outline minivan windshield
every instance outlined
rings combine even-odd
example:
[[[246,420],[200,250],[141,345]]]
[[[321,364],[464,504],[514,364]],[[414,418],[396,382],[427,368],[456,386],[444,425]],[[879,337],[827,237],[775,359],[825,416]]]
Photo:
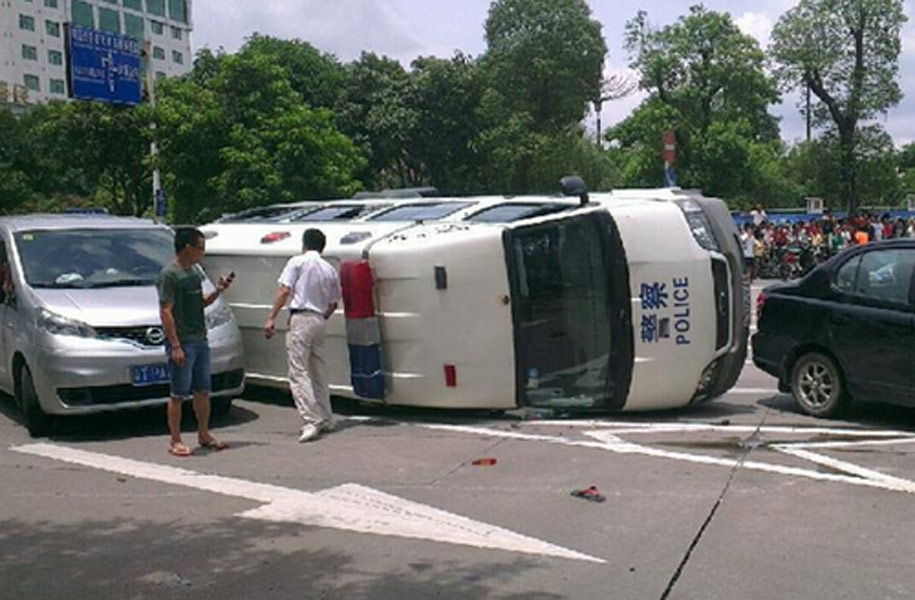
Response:
[[[149,286],[155,284],[160,270],[174,258],[173,233],[166,228],[145,228],[120,229],[48,230],[21,231],[14,235],[26,282],[33,288],[71,288],[84,289],[109,287]]]

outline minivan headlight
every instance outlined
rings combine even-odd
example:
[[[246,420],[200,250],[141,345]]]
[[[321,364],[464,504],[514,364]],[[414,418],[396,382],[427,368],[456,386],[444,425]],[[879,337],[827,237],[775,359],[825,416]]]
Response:
[[[221,302],[216,308],[205,315],[207,329],[213,329],[233,321],[234,316],[229,306],[225,302]]]
[[[45,309],[41,308],[38,313],[37,320],[37,327],[53,335],[60,335],[73,336],[87,338],[93,338],[97,337],[96,331],[89,325],[80,321],[59,315]]]
[[[699,245],[706,250],[720,252],[720,248],[711,226],[710,222],[698,203],[692,200],[684,200],[677,203],[683,212],[693,236]]]

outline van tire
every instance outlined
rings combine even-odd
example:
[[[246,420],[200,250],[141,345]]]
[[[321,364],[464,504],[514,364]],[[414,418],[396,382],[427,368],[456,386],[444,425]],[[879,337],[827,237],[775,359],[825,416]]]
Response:
[[[20,368],[17,401],[24,417],[27,429],[32,437],[45,437],[50,431],[51,419],[41,408],[30,370],[24,363]]]
[[[221,417],[224,416],[230,412],[232,404],[232,397],[220,397],[218,398],[211,398],[211,416]]]

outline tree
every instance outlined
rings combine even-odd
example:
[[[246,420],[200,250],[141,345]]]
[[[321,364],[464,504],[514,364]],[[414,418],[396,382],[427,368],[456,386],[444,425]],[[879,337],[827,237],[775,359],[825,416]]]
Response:
[[[423,179],[444,193],[460,193],[479,188],[480,182],[479,157],[474,145],[480,129],[476,114],[482,95],[482,78],[477,63],[464,54],[457,53],[451,59],[419,58],[413,61],[410,77],[409,103],[415,111],[412,129],[409,133],[410,154],[414,155],[424,174]]]
[[[32,201],[34,197],[29,174],[29,167],[31,156],[30,137],[20,121],[8,108],[0,108],[0,199],[0,213],[13,212]]]
[[[209,221],[223,213],[266,204],[352,195],[360,187],[354,176],[365,162],[350,140],[337,129],[333,113],[326,109],[313,109],[303,103],[300,94],[293,89],[287,68],[277,64],[273,55],[242,51],[235,55],[221,57],[216,61],[206,60],[207,76],[172,79],[162,83],[156,110],[156,135],[160,142],[159,159],[172,200],[172,219],[181,222]]]
[[[560,131],[583,118],[588,103],[599,96],[603,63],[607,50],[599,22],[592,19],[589,7],[583,0],[497,0],[492,3],[485,26],[485,34],[488,47],[483,61],[487,72],[488,86],[502,96],[509,111],[530,114],[533,128],[540,133]]]
[[[606,50],[599,23],[591,19],[590,10],[584,0],[497,0],[491,5],[485,28],[488,49],[480,61],[483,89],[476,115],[479,133],[474,143],[480,167],[477,186],[505,193],[521,193],[555,191],[559,176],[568,174],[572,160],[562,149],[577,148],[583,132],[579,124],[592,100],[599,96],[603,63]],[[562,159],[543,167],[545,156]]]
[[[902,0],[802,0],[797,6],[781,16],[772,33],[771,55],[778,64],[777,75],[786,89],[809,89],[818,101],[811,116],[818,125],[831,122],[836,129],[839,145],[839,164],[838,177],[841,183],[842,199],[850,211],[856,210],[860,201],[856,152],[858,141],[859,123],[885,111],[899,102],[902,94],[897,81],[901,29],[906,20]]]
[[[358,60],[346,66],[347,77],[337,108],[337,120],[341,130],[353,140],[368,160],[367,168],[359,177],[367,188],[423,186],[427,183],[420,161],[412,153],[409,143],[411,132],[416,127],[417,111],[410,103],[411,82],[409,74],[396,60],[364,52]]]
[[[626,46],[632,59],[629,66],[640,73],[640,86],[663,103],[677,110],[681,123],[678,128],[685,133],[704,134],[714,121],[732,121],[743,119],[751,126],[750,134],[753,139],[767,141],[778,138],[777,122],[767,111],[770,104],[779,100],[775,83],[765,72],[765,56],[755,39],[742,33],[728,14],[715,12],[700,5],[690,7],[689,13],[670,26],[657,30],[649,26],[646,12],[640,11],[626,26]]]
[[[148,106],[127,107],[98,102],[55,102],[30,108],[22,117],[23,126],[29,131],[33,147],[32,160],[38,173],[33,178],[34,189],[42,198],[66,197],[78,204],[95,203],[111,210],[114,214],[140,216],[152,209],[151,188],[151,167],[149,161],[150,127],[150,110]]]
[[[626,45],[631,57],[630,67],[639,72],[640,86],[650,95],[633,114],[608,132],[607,138],[620,147],[616,152],[622,163],[624,182],[629,185],[656,186],[663,180],[662,142],[665,131],[674,130],[677,144],[677,170],[681,186],[701,188],[707,193],[724,197],[740,204],[748,201],[769,203],[774,199],[757,197],[764,173],[772,171],[767,167],[777,156],[778,129],[776,121],[767,111],[770,104],[778,99],[775,81],[765,74],[763,53],[754,39],[740,32],[728,14],[710,11],[701,5],[691,7],[688,14],[662,29],[651,28],[645,12],[640,12],[626,24]]]

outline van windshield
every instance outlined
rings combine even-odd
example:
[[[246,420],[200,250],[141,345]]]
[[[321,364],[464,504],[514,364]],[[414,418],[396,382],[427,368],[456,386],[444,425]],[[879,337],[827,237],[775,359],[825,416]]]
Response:
[[[599,220],[589,216],[555,221],[516,229],[510,237],[516,326],[516,355],[522,405],[556,407],[606,407],[614,398],[615,377],[611,358],[614,354],[614,320],[615,306],[628,300],[614,293],[606,229]]]
[[[174,258],[173,233],[163,228],[135,229],[42,230],[24,231],[15,234],[16,244],[27,283],[34,288],[76,288],[83,289],[107,287],[153,286],[161,269]]]

